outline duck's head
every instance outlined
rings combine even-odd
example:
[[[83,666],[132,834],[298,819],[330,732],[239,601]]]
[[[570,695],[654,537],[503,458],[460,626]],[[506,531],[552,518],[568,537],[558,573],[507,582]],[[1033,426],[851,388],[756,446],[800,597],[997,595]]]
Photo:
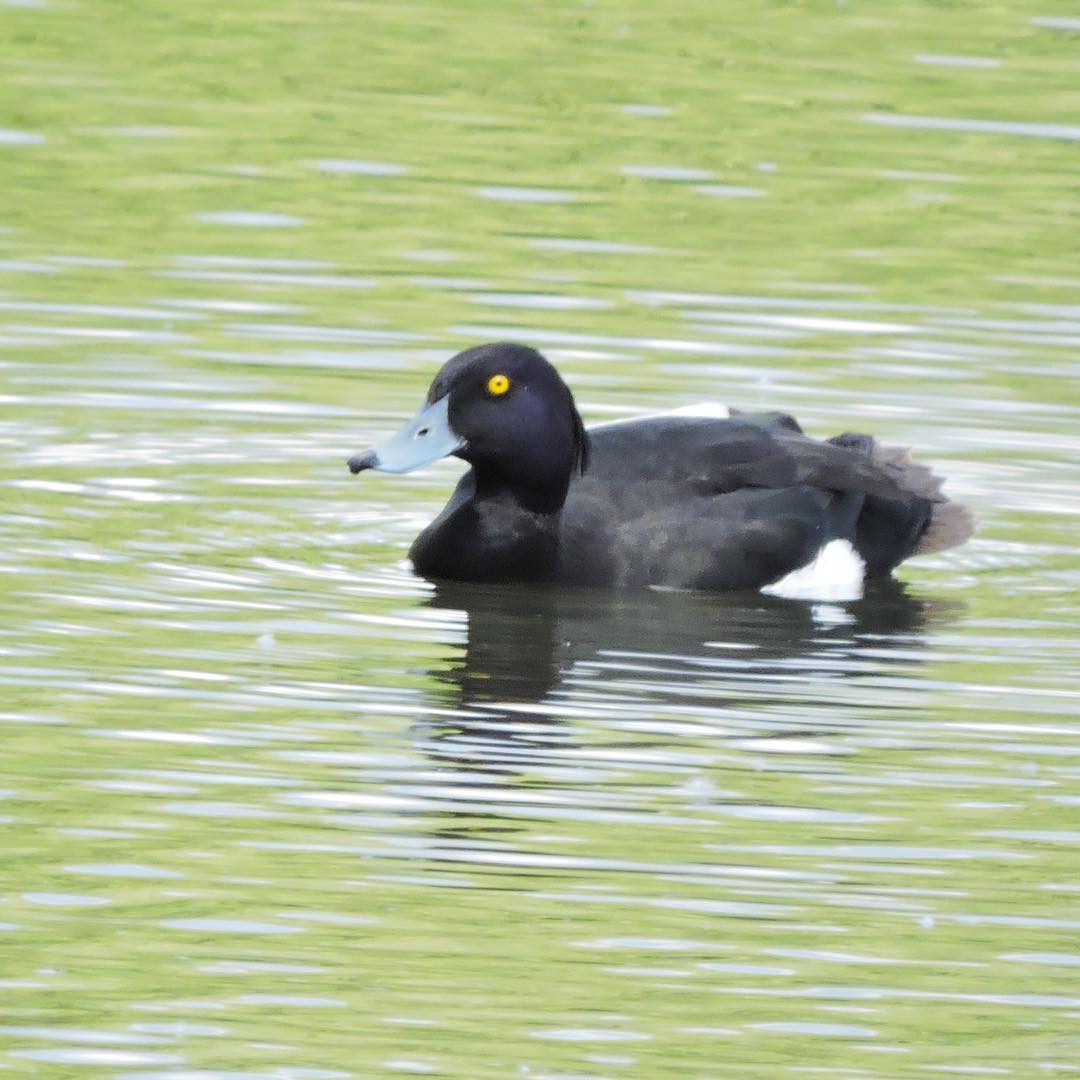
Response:
[[[562,505],[573,473],[586,467],[589,442],[570,391],[554,367],[536,350],[519,344],[495,343],[467,349],[450,359],[434,378],[423,407],[403,429],[369,450],[348,459],[353,474],[369,469],[402,474],[449,455],[460,457],[474,467],[478,495],[507,488],[529,509],[548,511]]]

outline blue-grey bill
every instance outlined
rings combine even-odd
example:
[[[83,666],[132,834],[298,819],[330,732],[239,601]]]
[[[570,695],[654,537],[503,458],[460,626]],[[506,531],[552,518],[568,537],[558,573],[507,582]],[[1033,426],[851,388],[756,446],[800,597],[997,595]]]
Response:
[[[448,396],[444,396],[435,402],[422,408],[404,428],[369,450],[350,458],[348,463],[351,471],[357,473],[369,468],[391,473],[406,473],[453,453],[464,445],[464,440],[451,429],[448,417]]]

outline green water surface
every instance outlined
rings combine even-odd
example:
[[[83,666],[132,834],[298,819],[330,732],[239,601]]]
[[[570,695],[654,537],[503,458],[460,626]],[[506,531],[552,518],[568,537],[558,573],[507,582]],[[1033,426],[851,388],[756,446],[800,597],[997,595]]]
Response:
[[[1080,26],[1075,6],[1019,3],[431,3],[6,2],[0,15],[0,1070],[13,1076],[139,1080],[338,1080],[396,1076],[587,1078],[1046,1076],[1080,1073],[1080,617],[1076,533],[1080,504],[1080,282],[1077,208]],[[543,348],[565,374],[590,421],[711,399],[792,410],[815,435],[862,429],[919,449],[981,523],[970,545],[904,566],[901,586],[845,606],[734,598],[430,588],[404,562],[408,542],[444,501],[461,466],[446,462],[413,476],[349,478],[343,460],[411,415],[439,363],[466,345],[507,336]]]

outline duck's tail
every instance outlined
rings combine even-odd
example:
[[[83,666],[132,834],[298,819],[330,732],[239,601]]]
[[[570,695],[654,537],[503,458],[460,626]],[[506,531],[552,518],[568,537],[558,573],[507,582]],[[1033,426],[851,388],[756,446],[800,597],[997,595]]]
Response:
[[[968,508],[947,498],[941,491],[944,481],[927,466],[913,460],[909,448],[883,446],[874,442],[870,452],[872,460],[892,477],[898,486],[916,496],[929,500],[931,504],[930,518],[911,554],[935,553],[961,545],[972,536],[975,528],[975,517]]]
[[[909,449],[879,445],[870,435],[846,433],[827,441],[866,455],[897,491],[896,495],[866,494],[856,526],[856,546],[871,576],[886,575],[903,560],[913,555],[938,552],[963,544],[974,532],[974,517],[967,508],[948,499],[941,490],[944,481],[928,467],[912,460]]]

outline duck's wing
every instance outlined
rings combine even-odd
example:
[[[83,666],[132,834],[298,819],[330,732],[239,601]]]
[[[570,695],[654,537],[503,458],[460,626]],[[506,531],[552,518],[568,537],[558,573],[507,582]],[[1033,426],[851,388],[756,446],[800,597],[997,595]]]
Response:
[[[568,581],[626,586],[658,585],[712,589],[761,588],[818,561],[832,540],[831,554],[849,551],[855,562],[841,568],[845,576],[886,573],[914,550],[931,517],[931,500],[905,483],[905,473],[877,457],[870,437],[843,436],[826,443],[806,437],[795,422],[779,413],[714,419],[683,417],[659,418],[594,429],[590,469],[572,484],[563,516],[563,576]]]
[[[563,511],[560,578],[566,582],[629,588],[655,586],[690,589],[730,590],[759,589],[813,563],[829,541],[852,535],[863,496],[857,493],[835,493],[804,485],[774,489],[745,487],[729,492],[688,494],[685,488],[654,481],[620,493],[584,488],[572,492]],[[857,559],[857,582],[862,581],[862,564]]]
[[[877,463],[862,446],[817,441],[804,435],[796,422],[782,413],[738,414],[722,419],[672,415],[600,426],[590,429],[590,463],[584,486],[608,488],[614,494],[657,482],[686,487],[688,492],[722,494],[748,487],[778,489],[804,484],[834,492],[858,492],[892,499],[903,498],[906,493],[891,473]]]

